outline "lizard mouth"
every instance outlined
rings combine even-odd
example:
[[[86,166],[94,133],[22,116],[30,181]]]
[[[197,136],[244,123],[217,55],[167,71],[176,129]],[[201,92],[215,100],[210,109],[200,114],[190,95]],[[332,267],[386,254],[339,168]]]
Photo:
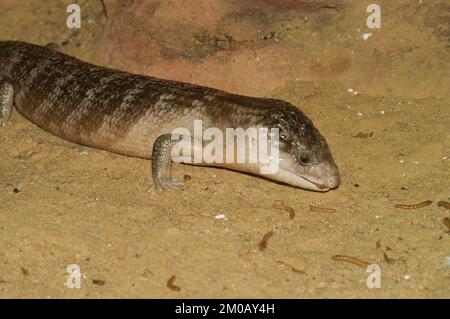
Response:
[[[321,182],[315,180],[315,178],[308,176],[308,177],[301,175],[296,171],[290,169],[282,168],[280,167],[279,171],[272,178],[276,179],[287,184],[306,189],[321,192],[325,192],[330,190],[330,187]]]
[[[334,163],[326,163],[328,162],[321,163],[307,167],[303,167],[296,163],[291,157],[283,156],[288,154],[283,154],[279,157],[281,158],[278,172],[272,178],[294,186],[314,191],[325,192],[335,188],[339,185],[340,179],[338,169]]]
[[[299,175],[298,172],[288,170],[289,174],[296,175],[294,176],[298,178],[303,181],[301,181],[297,182],[302,185],[299,187],[303,188],[320,192],[326,192],[330,190],[330,188],[321,182],[317,181],[314,177]]]

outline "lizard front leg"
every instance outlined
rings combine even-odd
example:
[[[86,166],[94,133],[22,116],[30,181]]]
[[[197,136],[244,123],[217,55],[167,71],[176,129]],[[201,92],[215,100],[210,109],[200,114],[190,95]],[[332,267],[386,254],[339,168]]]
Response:
[[[171,176],[172,159],[171,154],[173,146],[180,141],[172,140],[172,134],[165,134],[158,137],[155,141],[153,145],[152,160],[152,176],[157,190],[164,190],[175,189],[180,188],[184,183],[176,179]]]
[[[1,127],[5,126],[11,115],[12,109],[13,107],[14,89],[13,85],[9,82],[0,79],[0,127]]]

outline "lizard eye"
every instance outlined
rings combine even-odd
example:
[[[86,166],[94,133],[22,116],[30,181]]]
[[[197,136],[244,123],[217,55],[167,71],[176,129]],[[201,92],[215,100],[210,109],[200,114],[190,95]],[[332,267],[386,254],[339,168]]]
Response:
[[[311,159],[309,155],[307,154],[302,154],[297,157],[298,161],[302,164],[306,164],[305,165],[310,163]]]

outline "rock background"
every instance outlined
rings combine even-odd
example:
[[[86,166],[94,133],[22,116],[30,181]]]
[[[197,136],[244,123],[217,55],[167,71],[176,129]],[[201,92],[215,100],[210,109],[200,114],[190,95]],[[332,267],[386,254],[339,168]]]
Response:
[[[445,1],[379,1],[382,17],[382,28],[374,31],[367,28],[366,1],[320,0],[301,1],[285,0],[254,0],[250,1],[228,0],[197,0],[194,5],[183,0],[170,0],[122,1],[104,0],[108,18],[105,31],[105,39],[101,48],[101,60],[110,65],[140,73],[202,84],[248,95],[270,95],[273,91],[293,81],[335,81],[371,95],[406,95],[418,98],[433,96],[450,97],[450,79],[446,65],[450,59],[450,4]],[[367,40],[363,40],[363,34],[369,32],[374,34]]]
[[[442,221],[450,212],[435,205],[438,200],[450,201],[450,187],[449,6],[447,1],[377,1],[382,7],[382,28],[364,42],[366,6],[373,1],[238,1],[232,0],[146,1],[77,1],[82,9],[82,29],[75,31],[65,28],[67,0],[0,0],[0,40],[23,40],[39,44],[58,43],[64,52],[82,59],[135,72],[198,83],[250,95],[280,97],[297,105],[311,118],[328,141],[343,176],[340,188],[323,194],[305,191],[225,170],[175,165],[174,175],[192,177],[182,192],[153,193],[149,161],[121,156],[66,142],[45,132],[14,112],[10,122],[0,133],[0,297],[76,297],[197,298],[204,297],[279,298],[450,297],[450,235]],[[382,289],[366,288],[367,269],[332,260],[333,255],[347,255],[381,265]],[[78,264],[83,275],[81,289],[66,288],[67,265]],[[433,199],[433,204],[418,210],[400,210],[393,207],[399,203],[412,204]],[[296,210],[295,219],[272,206],[280,201]],[[261,238],[269,231],[275,232],[264,252],[257,249]],[[337,209],[334,214],[311,212],[310,205]],[[181,292],[169,290],[165,283],[174,274]]]

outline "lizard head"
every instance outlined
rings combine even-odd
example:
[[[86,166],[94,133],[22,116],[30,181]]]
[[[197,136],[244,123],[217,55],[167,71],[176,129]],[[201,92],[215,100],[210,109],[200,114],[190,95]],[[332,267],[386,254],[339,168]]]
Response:
[[[283,103],[282,107],[279,106],[275,109],[267,114],[264,123],[269,127],[278,129],[279,139],[278,147],[279,151],[278,168],[277,172],[266,177],[291,185],[309,190],[320,191],[326,191],[338,187],[340,180],[339,170],[333,158],[327,142],[307,116],[294,106],[284,101],[278,101]]]

